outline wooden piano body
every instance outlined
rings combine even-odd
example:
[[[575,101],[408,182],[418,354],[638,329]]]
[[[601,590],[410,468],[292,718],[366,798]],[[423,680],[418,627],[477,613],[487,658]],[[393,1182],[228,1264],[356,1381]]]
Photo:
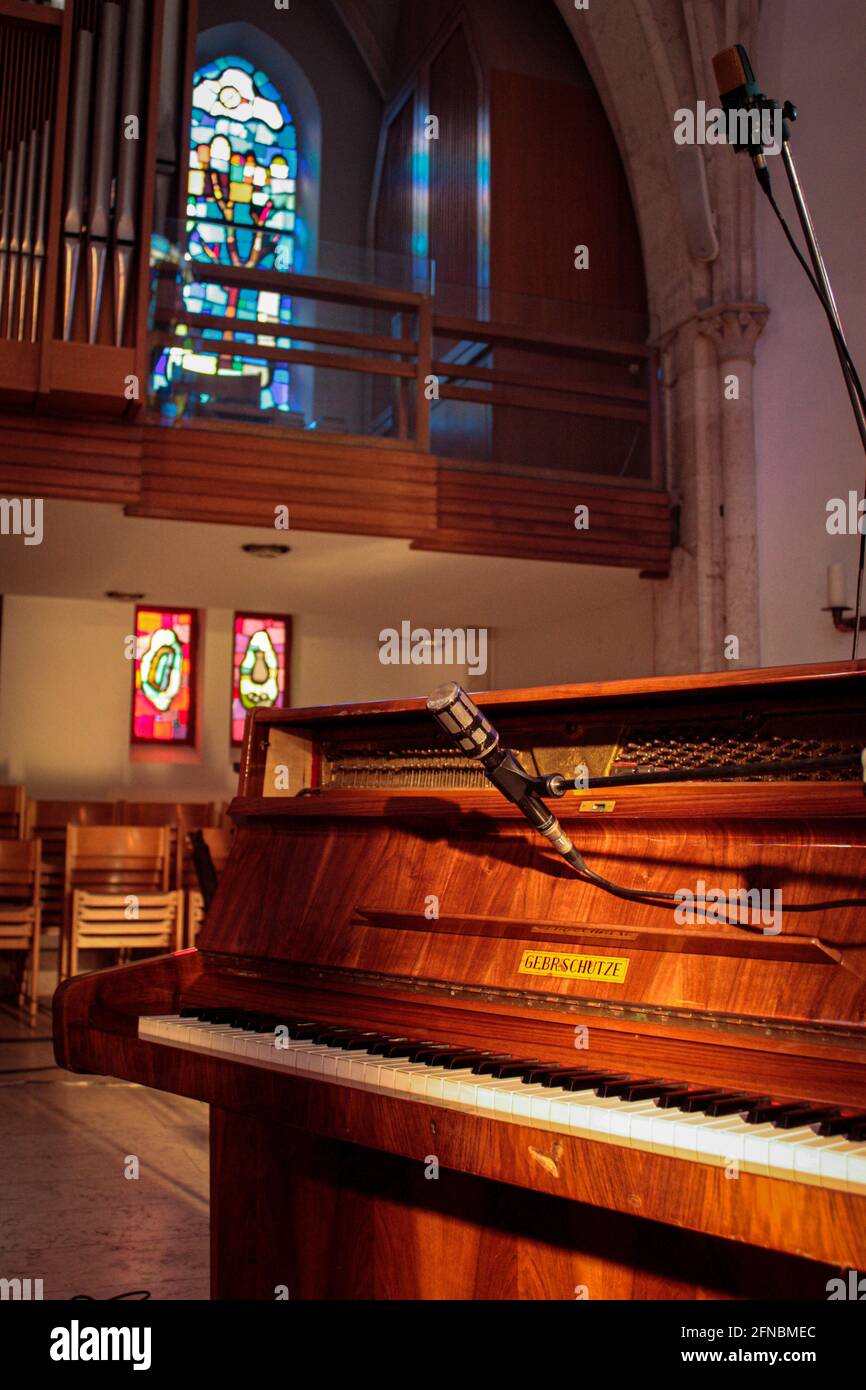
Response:
[[[841,1270],[866,1268],[866,1193],[855,1186],[707,1161],[312,1077],[144,1040],[138,1020],[195,1006],[249,1010],[556,1063],[599,1066],[611,1071],[866,1112],[866,910],[856,905],[795,915],[783,905],[864,896],[866,801],[861,779],[840,773],[783,781],[689,783],[688,768],[728,760],[804,757],[866,745],[866,662],[507,692],[477,698],[504,740],[539,772],[681,766],[682,783],[567,794],[556,811],[591,868],[635,890],[781,889],[782,931],[676,923],[672,909],[617,898],[578,878],[458,753],[445,747],[421,701],[256,713],[248,723],[238,797],[230,808],[238,832],[197,949],[69,980],[54,998],[57,1060],[72,1070],[113,1075],[205,1101],[211,1105],[212,1294],[216,1298],[427,1298],[562,1298],[827,1297],[826,1282]],[[585,957],[618,965],[580,966]]]

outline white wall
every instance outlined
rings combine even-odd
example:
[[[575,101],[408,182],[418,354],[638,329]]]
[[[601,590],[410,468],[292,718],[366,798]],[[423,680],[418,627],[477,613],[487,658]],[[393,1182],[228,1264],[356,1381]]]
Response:
[[[864,459],[824,313],[763,197],[757,211],[758,294],[771,308],[770,320],[757,347],[756,390],[756,445],[758,465],[759,559],[762,659],[764,665],[840,659],[850,657],[851,637],[837,634],[825,612],[826,566],[838,560],[846,566],[849,604],[854,602],[858,537],[829,537],[825,527],[827,500],[855,490],[863,496]],[[774,0],[764,5],[753,65],[764,90],[780,100],[790,99],[800,110],[790,141],[822,247],[855,363],[866,376],[866,275],[863,87],[866,68],[866,14],[861,0]],[[775,194],[802,244],[783,169],[778,159],[770,160]]]
[[[5,596],[3,608],[0,701],[0,781],[25,783],[31,796],[91,799],[221,799],[234,793],[236,782],[229,753],[229,699],[226,670],[230,669],[232,612],[216,610],[207,614],[204,639],[204,726],[200,762],[189,764],[131,762],[129,756],[131,662],[124,656],[124,640],[130,631],[131,609],[113,602]]]
[[[406,581],[391,597],[361,593],[360,575],[345,577],[345,591],[339,601],[295,606],[290,700],[297,706],[424,695],[443,680],[456,677],[475,690],[642,675],[652,668],[651,587],[624,571],[580,571],[577,567],[494,560],[489,589],[473,588],[458,619],[456,606],[433,595],[414,603]],[[237,752],[228,750],[232,609],[207,609],[204,626],[204,685],[201,712],[203,739],[198,763],[137,763],[129,758],[131,666],[124,656],[124,640],[130,629],[132,608],[108,601],[7,594],[4,599],[0,667],[0,782],[24,782],[33,797],[95,799],[221,799],[235,794]],[[405,618],[420,626],[490,623],[490,669],[482,677],[443,667],[385,666],[379,662],[379,632]],[[412,557],[420,569],[429,560],[439,568],[443,557]]]

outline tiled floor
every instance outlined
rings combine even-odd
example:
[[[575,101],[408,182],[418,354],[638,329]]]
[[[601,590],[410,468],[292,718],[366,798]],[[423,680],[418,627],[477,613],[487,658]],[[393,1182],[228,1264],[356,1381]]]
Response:
[[[208,1297],[208,1112],[202,1104],[106,1078],[75,1076],[53,1065],[50,1013],[44,1008],[33,1031],[7,1006],[0,1005],[0,1277],[42,1279],[45,1299],[67,1299],[78,1293],[103,1300],[135,1290],[148,1290],[154,1299],[203,1299]],[[124,1177],[130,1155],[138,1158],[139,1178]]]

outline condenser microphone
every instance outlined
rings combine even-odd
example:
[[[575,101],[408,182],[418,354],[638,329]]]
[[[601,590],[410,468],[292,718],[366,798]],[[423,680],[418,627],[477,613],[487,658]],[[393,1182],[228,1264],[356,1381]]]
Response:
[[[486,777],[504,796],[518,808],[533,827],[575,868],[581,868],[582,864],[567,834],[531,785],[531,780],[512,752],[501,747],[499,734],[458,683],[449,682],[434,689],[427,701],[427,708],[442,729],[451,737],[466,756],[480,761]]]
[[[743,111],[748,112],[778,109],[776,104],[764,95],[756,79],[746,49],[739,44],[719,52],[712,60],[722,106],[726,113]],[[736,138],[732,141],[735,152],[747,152],[751,157],[759,180],[764,183],[769,180],[762,140],[752,136],[747,122],[747,137],[744,141]]]
[[[740,109],[750,109],[764,98],[752,68],[745,48],[738,44],[716,54],[712,61],[721,100],[725,110]]]

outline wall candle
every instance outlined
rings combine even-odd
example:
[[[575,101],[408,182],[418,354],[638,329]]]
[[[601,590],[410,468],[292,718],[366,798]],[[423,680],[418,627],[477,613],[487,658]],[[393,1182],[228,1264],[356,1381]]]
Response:
[[[845,598],[845,582],[843,564],[835,563],[828,566],[827,571],[827,607],[834,609],[845,609],[847,606]]]

